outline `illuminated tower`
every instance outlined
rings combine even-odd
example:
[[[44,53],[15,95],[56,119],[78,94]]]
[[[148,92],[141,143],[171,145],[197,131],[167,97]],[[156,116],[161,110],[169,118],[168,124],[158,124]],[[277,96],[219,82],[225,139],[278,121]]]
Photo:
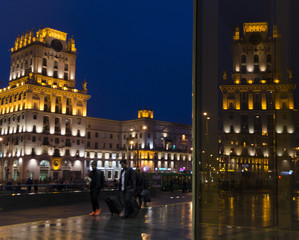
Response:
[[[280,56],[280,37],[276,27],[270,30],[267,22],[260,22],[256,23],[244,23],[242,31],[237,27],[234,32],[232,48],[233,52],[233,68],[231,82],[224,73],[223,83],[220,87],[223,98],[223,128],[221,140],[222,150],[219,165],[221,172],[227,176],[231,173],[237,178],[243,174],[248,174],[253,182],[263,182],[268,180],[275,166],[276,160],[279,174],[286,174],[293,168],[291,159],[294,154],[294,150],[292,144],[292,135],[294,131],[293,113],[294,105],[294,94],[295,84],[292,84],[292,74],[291,69],[281,69]],[[283,72],[288,72],[288,79],[282,79]]]
[[[35,35],[33,30],[17,37],[14,45],[11,49],[11,62],[9,86],[0,90],[0,133],[3,138],[0,149],[0,180],[11,178],[15,180],[31,177],[42,179],[61,179],[72,176],[77,178],[84,175],[84,163],[85,129],[85,119],[87,111],[87,96],[86,82],[84,82],[82,90],[75,89],[76,50],[73,36],[67,40],[67,33],[48,28],[39,29]]]

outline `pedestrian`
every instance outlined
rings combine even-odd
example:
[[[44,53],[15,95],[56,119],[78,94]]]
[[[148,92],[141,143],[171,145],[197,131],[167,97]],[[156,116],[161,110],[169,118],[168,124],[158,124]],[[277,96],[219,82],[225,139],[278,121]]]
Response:
[[[38,180],[35,180],[34,185],[34,192],[37,193],[38,191]]]
[[[187,191],[187,184],[185,180],[183,180],[182,189],[182,193],[186,193]]]
[[[192,184],[190,179],[188,182],[188,191],[191,192],[192,192]]]
[[[138,168],[136,170],[136,198],[138,198],[139,209],[140,207],[141,209],[143,198],[142,194],[146,188],[145,183],[146,180],[143,172]],[[144,202],[144,206],[146,203],[147,202]]]
[[[92,170],[89,174],[89,178],[91,179],[90,186],[90,193],[92,208],[93,211],[88,215],[92,216],[96,216],[100,214],[101,213],[101,209],[99,203],[99,196],[102,188],[104,187],[105,183],[104,173],[101,170],[97,169],[97,162],[95,161],[91,162]]]
[[[169,188],[171,192],[175,191],[173,189],[173,180],[171,178]]]
[[[26,181],[27,189],[28,193],[32,192],[31,191],[31,189],[33,182],[32,178],[31,177],[27,179],[29,180]]]
[[[121,192],[122,199],[122,203],[124,207],[124,214],[121,218],[128,218],[131,213],[134,206],[132,206],[132,201],[133,195],[136,191],[136,176],[135,172],[132,168],[127,165],[127,160],[121,160],[120,163],[122,168],[120,180],[119,189]]]

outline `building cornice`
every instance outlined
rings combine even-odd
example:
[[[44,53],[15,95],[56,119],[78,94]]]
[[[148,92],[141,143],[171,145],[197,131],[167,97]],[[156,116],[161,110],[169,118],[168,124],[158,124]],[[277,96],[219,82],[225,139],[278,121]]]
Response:
[[[287,90],[295,90],[296,86],[296,84],[264,84],[266,85],[260,84],[254,84],[250,85],[220,85],[221,92],[222,91],[226,90],[227,91],[268,91]]]

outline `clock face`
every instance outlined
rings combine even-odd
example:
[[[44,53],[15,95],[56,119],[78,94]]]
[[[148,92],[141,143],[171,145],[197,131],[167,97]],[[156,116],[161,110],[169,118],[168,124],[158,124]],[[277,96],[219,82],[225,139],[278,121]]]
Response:
[[[252,44],[256,45],[260,43],[261,43],[262,39],[261,35],[260,35],[256,33],[255,33],[251,35],[249,39],[249,40]]]
[[[56,39],[52,40],[51,45],[51,47],[57,52],[63,51],[62,50],[63,47],[62,44],[59,40]]]

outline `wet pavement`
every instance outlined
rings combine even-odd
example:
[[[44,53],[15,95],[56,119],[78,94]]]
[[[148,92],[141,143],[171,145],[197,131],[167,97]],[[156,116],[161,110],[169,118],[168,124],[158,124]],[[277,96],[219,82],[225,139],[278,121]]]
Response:
[[[103,211],[101,215],[97,217],[91,217],[86,214],[90,211],[90,207],[89,203],[84,203],[71,206],[63,206],[23,210],[27,215],[19,216],[20,219],[15,218],[14,223],[20,224],[9,225],[0,227],[0,239],[102,239],[153,240],[168,239],[173,240],[180,239],[191,239],[192,223],[192,211],[191,194],[166,193],[153,200],[150,207],[141,209],[138,216],[126,219],[122,219],[116,215],[111,215],[105,205],[103,205]],[[289,239],[299,239],[299,231],[285,230],[277,229],[273,227],[271,213],[271,202],[268,195],[262,194],[249,195],[243,198],[230,196],[226,198],[214,199],[217,204],[217,208],[210,208],[202,209],[202,222],[200,225],[201,239],[264,239],[268,240]],[[22,211],[10,211],[12,212],[1,213],[1,219],[6,219],[8,224],[12,223],[15,215],[22,214]],[[24,223],[20,223],[21,217]],[[84,215],[80,215],[83,211]],[[70,216],[72,212],[74,216]],[[211,203],[213,206],[213,199]]]

